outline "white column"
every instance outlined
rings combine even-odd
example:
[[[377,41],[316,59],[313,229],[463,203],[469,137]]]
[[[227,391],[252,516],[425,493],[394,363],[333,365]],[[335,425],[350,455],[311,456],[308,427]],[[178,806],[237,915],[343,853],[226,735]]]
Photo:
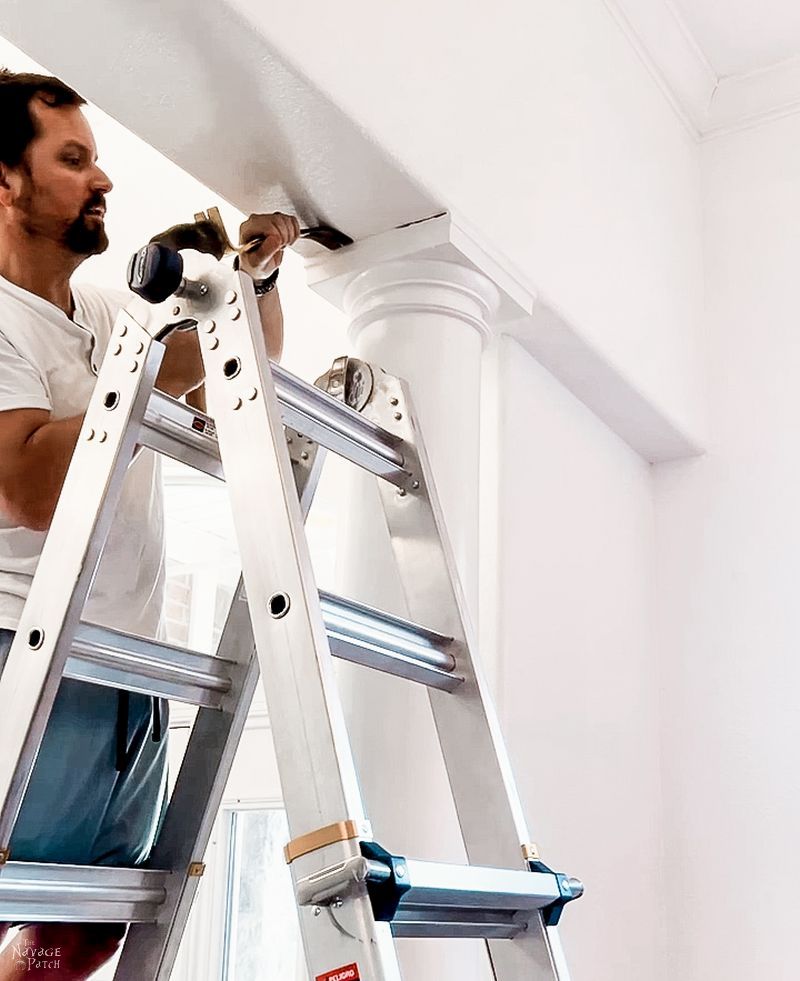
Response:
[[[473,622],[477,622],[481,371],[482,352],[499,299],[497,288],[482,273],[457,262],[423,258],[405,258],[377,264],[354,277],[343,294],[343,306],[352,319],[350,333],[358,357],[408,380],[431,463]],[[460,862],[466,861],[425,689],[349,665],[340,665],[342,693],[365,798],[377,840],[394,852],[421,859]],[[395,570],[373,477],[352,470],[345,505],[348,519],[341,539],[339,588],[341,592],[380,608],[407,615]],[[488,977],[485,957],[475,942],[405,941],[399,945],[407,978],[480,979]]]
[[[451,261],[415,258],[382,263],[356,276],[345,292],[344,303],[351,320],[349,335],[359,356],[408,381],[431,459],[451,540],[473,618],[477,619],[477,556],[478,546],[481,353],[490,332],[489,322],[499,301],[495,286],[479,272]]]

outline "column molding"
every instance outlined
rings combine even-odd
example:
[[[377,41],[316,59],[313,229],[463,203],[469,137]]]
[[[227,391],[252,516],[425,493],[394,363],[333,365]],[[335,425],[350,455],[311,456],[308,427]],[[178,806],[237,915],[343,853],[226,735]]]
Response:
[[[362,330],[378,319],[404,314],[444,314],[450,319],[456,319],[475,330],[484,344],[492,334],[492,325],[501,302],[500,294],[495,285],[481,272],[455,261],[430,258],[415,257],[384,261],[355,275],[349,282],[342,296],[343,308],[350,318],[349,334],[354,343]]]

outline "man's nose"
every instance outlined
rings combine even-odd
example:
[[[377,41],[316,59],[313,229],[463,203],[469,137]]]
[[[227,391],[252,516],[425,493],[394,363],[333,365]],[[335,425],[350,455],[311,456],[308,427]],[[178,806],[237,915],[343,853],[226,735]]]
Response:
[[[105,172],[96,166],[92,181],[92,186],[94,190],[106,194],[110,192],[113,188],[113,184]]]

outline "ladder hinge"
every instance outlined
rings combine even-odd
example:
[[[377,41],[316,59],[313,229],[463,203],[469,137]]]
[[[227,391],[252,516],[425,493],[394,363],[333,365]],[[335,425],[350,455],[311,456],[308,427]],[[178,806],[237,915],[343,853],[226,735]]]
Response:
[[[187,876],[190,877],[202,877],[206,867],[204,862],[193,862],[188,865]]]

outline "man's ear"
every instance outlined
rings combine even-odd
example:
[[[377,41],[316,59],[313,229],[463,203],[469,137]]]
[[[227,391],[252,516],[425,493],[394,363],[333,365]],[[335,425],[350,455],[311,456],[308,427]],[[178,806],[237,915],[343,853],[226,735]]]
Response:
[[[0,161],[0,207],[7,207],[11,206],[18,200],[22,187],[22,176],[19,168],[12,168]]]
[[[13,196],[11,177],[8,166],[0,162],[0,205],[7,206],[11,204]]]

